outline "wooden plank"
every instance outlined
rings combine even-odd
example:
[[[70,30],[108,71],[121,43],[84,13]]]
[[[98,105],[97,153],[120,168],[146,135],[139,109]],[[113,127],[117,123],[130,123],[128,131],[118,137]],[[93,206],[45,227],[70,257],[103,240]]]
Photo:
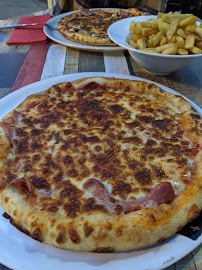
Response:
[[[176,268],[176,270],[181,270],[183,269],[186,270],[184,269],[189,270],[200,270],[198,269],[197,269],[193,259],[192,253],[189,254],[185,257],[179,261],[175,264]]]
[[[124,52],[104,52],[104,57],[105,71],[108,73],[114,73],[121,74],[130,75],[130,74],[127,62],[125,57]]]
[[[46,59],[41,77],[41,81],[42,80],[53,77],[62,75],[64,74],[64,70],[66,53],[66,47],[58,44],[54,44],[49,47],[49,48]]]
[[[79,56],[79,52],[80,51],[76,50],[70,48],[67,48],[66,52],[66,56],[64,70],[64,74],[69,74],[76,73],[78,72]]]
[[[16,78],[23,63],[26,57],[26,54],[22,53],[14,54],[10,54],[6,53],[6,54],[1,53],[0,56],[0,63],[4,63],[0,66],[0,86],[4,88],[11,88],[16,79]]]
[[[101,52],[88,52],[80,51],[79,58],[79,66],[78,71],[81,72],[104,72],[105,70],[104,64],[103,53]]]
[[[197,270],[201,270],[202,268],[202,244],[197,248],[192,252],[192,253],[194,257],[194,261],[197,268]]]
[[[172,265],[166,268],[164,269],[167,270],[176,270],[175,265]]]
[[[48,44],[42,44],[38,45],[33,45],[29,51],[21,68],[19,72],[11,90],[11,92],[12,92],[22,87],[40,80],[44,65],[47,53],[49,46]],[[19,55],[17,54],[12,54],[15,55]]]
[[[7,33],[2,31],[0,31],[0,46],[5,39],[7,35]]]
[[[199,58],[200,59],[196,59],[185,67],[179,70],[178,71],[166,76],[170,89],[171,88],[184,95],[201,107],[202,107],[202,86],[201,65],[201,59]]]
[[[151,74],[146,71],[136,63],[132,57],[130,55],[130,61],[133,68],[134,74],[135,76],[147,79],[164,85],[167,86],[168,86],[168,84],[166,78],[162,76],[156,76]]]
[[[0,88],[0,99],[7,95],[9,93],[10,89],[11,88]]]

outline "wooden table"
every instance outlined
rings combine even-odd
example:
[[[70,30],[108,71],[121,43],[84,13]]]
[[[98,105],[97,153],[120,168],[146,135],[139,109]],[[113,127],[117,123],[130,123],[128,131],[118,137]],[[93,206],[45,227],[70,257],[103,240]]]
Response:
[[[127,52],[118,52],[114,53],[106,52],[91,52],[75,50],[56,43],[49,40],[47,44],[30,46],[31,45],[15,46],[8,46],[6,43],[12,31],[10,30],[5,31],[0,31],[0,99],[12,92],[28,84],[56,76],[67,74],[82,72],[103,72],[121,74],[134,75],[160,83],[175,90],[184,95],[201,107],[202,107],[202,65],[201,58],[195,60],[180,70],[169,75],[161,77],[149,74],[137,65]],[[176,263],[165,270],[202,270],[202,243],[198,248]],[[20,19],[18,18],[0,21],[0,25],[15,24]],[[0,269],[8,269],[8,268],[0,264]],[[35,13],[36,16],[42,13]]]

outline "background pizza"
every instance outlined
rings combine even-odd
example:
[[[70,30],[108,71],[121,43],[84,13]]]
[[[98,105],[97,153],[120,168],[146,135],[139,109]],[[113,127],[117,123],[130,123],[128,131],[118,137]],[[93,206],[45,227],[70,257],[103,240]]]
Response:
[[[139,16],[144,14],[135,8],[126,10],[116,9],[105,9],[87,10],[87,9],[72,13],[69,15],[62,18],[58,25],[58,29],[61,34],[68,39],[76,42],[81,43],[92,45],[101,45],[116,46],[116,44],[110,40],[107,34],[107,30],[110,25],[115,22],[119,20],[133,16]]]

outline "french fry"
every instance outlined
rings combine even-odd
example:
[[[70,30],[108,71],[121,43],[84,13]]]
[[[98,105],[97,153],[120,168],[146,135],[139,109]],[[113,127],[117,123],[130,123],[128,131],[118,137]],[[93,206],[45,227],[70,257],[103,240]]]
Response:
[[[142,28],[142,34],[145,35],[150,35],[148,34],[152,32],[150,31],[154,31],[153,30],[152,28]]]
[[[141,51],[143,51],[153,53],[158,53],[155,49],[149,48],[144,48],[146,49],[141,49]]]
[[[176,39],[177,35],[175,35],[167,42],[170,43],[175,43],[176,41]]]
[[[175,17],[177,18],[174,18],[171,22],[168,30],[166,34],[167,39],[170,40],[171,40],[171,39],[175,33],[178,26],[180,19],[179,21],[179,17]]]
[[[188,51],[184,49],[180,48],[178,50],[178,54],[181,55],[188,55]]]
[[[158,32],[158,28],[156,29],[152,29],[148,32],[149,31],[145,31],[148,33],[144,33],[143,29],[142,31],[142,35],[145,37],[151,36],[152,34],[156,34]]]
[[[140,35],[138,34],[134,34],[133,37],[134,42],[138,42],[137,41],[140,37]]]
[[[134,34],[135,24],[135,22],[133,21],[131,21],[129,29],[130,33]]]
[[[165,22],[161,21],[159,21],[158,26],[159,29],[162,34],[166,34],[168,30],[169,26],[169,24]]]
[[[171,46],[170,47],[166,49],[161,52],[162,54],[175,55],[177,53],[178,49],[178,48],[177,44],[173,44],[175,43],[171,44]]]
[[[146,43],[144,39],[142,38],[141,38],[137,40],[137,47],[138,49],[142,49],[146,48]]]
[[[166,23],[170,24],[173,18],[174,17],[170,15],[172,14],[167,13],[169,14],[163,14],[162,18],[165,23],[166,21]]]
[[[152,39],[152,43],[155,48],[156,44],[157,46],[158,44],[163,37],[163,34],[159,31]]]
[[[202,28],[198,26],[196,26],[195,31],[196,34],[202,38]]]
[[[181,28],[177,30],[177,35],[181,36],[182,38],[186,39],[186,34],[183,29],[181,29]]]
[[[174,45],[170,43],[168,44],[167,44],[160,46],[155,47],[155,49],[157,52],[161,52],[171,47],[172,46]]]
[[[161,45],[159,46],[165,45],[167,42],[167,38],[164,36],[161,40],[159,44]]]
[[[189,50],[195,54],[200,54],[202,51],[201,49],[194,46],[193,47],[189,49]]]
[[[133,27],[130,32],[133,34],[141,34],[142,33],[142,29],[141,28]]]
[[[129,45],[135,48],[136,50],[137,48],[137,43],[136,43],[132,40],[128,40]]]
[[[200,42],[196,42],[196,47],[200,48],[201,50],[202,48],[202,41],[198,41]]]
[[[174,14],[174,16],[179,16],[180,20],[181,21],[194,15],[190,14]]]
[[[157,17],[158,18],[162,18],[162,17],[164,13],[160,12],[158,12]]]
[[[158,19],[151,19],[147,21],[143,21],[141,24],[142,27],[155,29],[158,28]]]
[[[198,41],[202,41],[202,37],[201,39],[197,34],[193,35],[195,36],[195,40]]]
[[[137,22],[136,25],[137,28],[142,28],[141,23],[142,22]]]
[[[189,49],[193,47],[195,42],[195,36],[193,35],[187,35],[185,42],[185,46],[184,47],[185,49]]]
[[[188,25],[192,25],[195,24],[198,19],[198,17],[193,15],[193,16],[187,18],[181,21],[180,20],[179,27],[184,28],[188,26]]]
[[[196,25],[188,25],[185,29],[190,32],[192,33],[195,32],[196,28]]]
[[[178,36],[176,37],[176,41],[177,43],[179,48],[183,48],[185,44],[185,40],[180,36]]]

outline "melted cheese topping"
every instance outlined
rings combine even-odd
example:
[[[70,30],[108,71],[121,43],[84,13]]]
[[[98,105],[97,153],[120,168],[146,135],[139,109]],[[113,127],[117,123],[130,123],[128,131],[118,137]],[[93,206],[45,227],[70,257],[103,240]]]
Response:
[[[70,33],[74,33],[85,34],[89,35],[93,37],[98,37],[102,40],[111,42],[107,34],[107,30],[109,26],[113,23],[117,21],[131,16],[126,13],[121,15],[119,10],[111,11],[95,10],[85,14],[83,14],[79,12],[74,14],[75,15],[70,16],[69,20],[67,16],[67,21],[66,28]]]
[[[177,195],[184,187],[184,183],[190,180],[193,163],[190,154],[194,146],[179,125],[180,115],[177,115],[172,105],[165,102],[158,103],[154,96],[145,94],[141,95],[129,88],[112,88],[96,85],[93,89],[92,85],[76,90],[70,85],[67,90],[62,83],[46,91],[45,95],[39,95],[34,98],[35,102],[33,106],[33,99],[25,101],[27,109],[15,109],[21,114],[20,121],[13,128],[12,147],[8,156],[6,179],[7,183],[13,184],[21,188],[21,192],[28,196],[36,196],[36,207],[41,210],[64,213],[68,216],[73,218],[79,213],[91,211],[107,211],[104,206],[95,201],[90,190],[85,192],[83,185],[88,179],[93,178],[103,183],[111,198],[118,200],[134,200],[143,198],[149,193],[151,189],[160,183],[166,181],[171,182]]]

